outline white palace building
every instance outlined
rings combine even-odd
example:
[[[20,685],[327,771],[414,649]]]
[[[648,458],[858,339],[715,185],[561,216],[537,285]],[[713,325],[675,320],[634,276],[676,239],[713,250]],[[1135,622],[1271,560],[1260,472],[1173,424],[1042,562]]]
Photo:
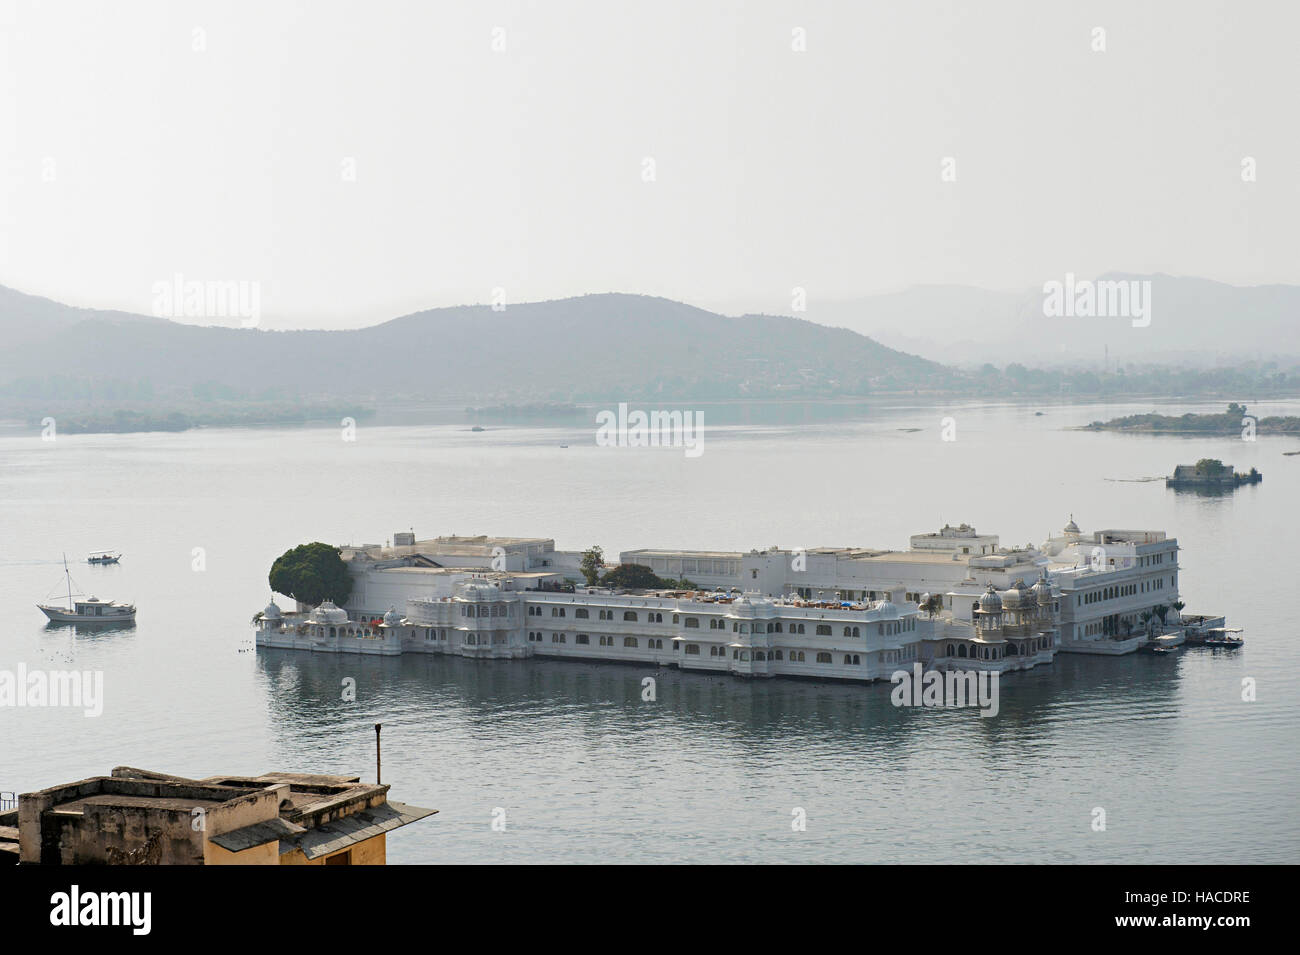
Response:
[[[355,582],[346,606],[323,605],[286,612],[273,602],[255,617],[258,647],[369,654],[448,653],[474,658],[507,659],[535,656],[638,663],[755,677],[788,676],[858,681],[880,680],[917,662],[935,669],[1010,671],[1051,663],[1058,651],[1124,655],[1148,642],[1157,628],[1178,630],[1177,541],[1158,531],[1104,530],[1085,535],[1071,519],[1061,533],[1038,546],[1002,547],[997,539],[965,524],[911,537],[908,551],[837,548],[752,550],[745,552],[638,550],[621,553],[619,563],[648,565],[660,578],[687,579],[700,589],[618,591],[586,585],[579,569],[581,551],[557,551],[549,538],[444,537],[417,541],[411,532],[395,534],[392,544],[339,548]]]

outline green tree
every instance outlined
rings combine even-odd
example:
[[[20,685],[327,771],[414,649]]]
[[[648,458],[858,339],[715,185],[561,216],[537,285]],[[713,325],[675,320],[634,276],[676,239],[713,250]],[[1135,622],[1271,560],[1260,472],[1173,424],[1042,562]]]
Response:
[[[594,586],[598,581],[601,569],[605,566],[602,548],[598,545],[594,545],[583,553],[580,562],[580,569],[586,580],[588,586]]]
[[[667,589],[682,590],[703,590],[698,584],[684,577],[676,579],[672,578],[660,578],[660,582],[663,588]]]
[[[346,603],[352,591],[352,579],[337,547],[319,542],[314,542],[291,548],[274,561],[269,574],[269,583],[274,592],[287,595],[308,606],[315,606],[328,599],[339,605]]]
[[[919,609],[925,611],[931,619],[938,613],[942,611],[944,606],[943,595],[937,593],[929,595],[926,601],[920,605]]]
[[[601,581],[604,586],[615,588],[636,589],[656,589],[665,587],[665,582],[655,574],[649,566],[635,564],[622,564],[605,574]]]

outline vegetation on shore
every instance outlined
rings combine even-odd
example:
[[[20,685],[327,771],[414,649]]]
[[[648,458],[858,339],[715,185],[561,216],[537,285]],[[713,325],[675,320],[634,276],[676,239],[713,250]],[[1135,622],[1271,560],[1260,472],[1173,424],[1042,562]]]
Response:
[[[1186,414],[1176,416],[1153,413],[1124,416],[1104,422],[1096,420],[1078,430],[1181,434],[1199,434],[1223,436],[1236,436],[1251,428],[1254,434],[1300,434],[1300,417],[1285,417],[1275,416],[1256,419],[1249,415],[1245,405],[1234,402],[1228,405],[1227,410],[1219,414]]]
[[[58,431],[67,434],[161,432],[176,432],[205,427],[229,428],[280,426],[295,426],[320,421],[328,421],[337,424],[345,417],[361,420],[373,416],[373,410],[344,405],[276,405],[272,406],[244,406],[224,407],[209,411],[142,411],[119,409],[109,412],[62,413],[54,415]],[[42,424],[40,418],[29,418],[28,425],[38,429]]]

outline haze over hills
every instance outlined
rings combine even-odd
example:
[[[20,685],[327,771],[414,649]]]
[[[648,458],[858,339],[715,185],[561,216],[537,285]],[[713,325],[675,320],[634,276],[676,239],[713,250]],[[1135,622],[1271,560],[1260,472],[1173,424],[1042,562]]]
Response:
[[[78,382],[111,380],[122,383],[129,397],[188,392],[197,385],[218,396],[272,399],[330,397],[567,400],[630,398],[659,394],[682,398],[855,394],[886,390],[944,387],[953,380],[953,372],[936,363],[886,347],[858,333],[788,317],[755,315],[728,317],[666,299],[624,294],[604,294],[510,306],[499,312],[486,305],[427,310],[363,329],[332,331],[279,331],[194,325],[123,313],[79,309],[5,289],[0,296],[0,331],[9,343],[0,355],[0,391],[15,397],[61,397],[65,387],[76,393]]]
[[[1288,285],[1236,286],[1200,278],[1108,272],[1095,281],[1151,281],[1151,323],[1140,328],[1124,317],[1045,317],[1043,286],[1019,291],[998,291],[955,285],[918,286],[897,292],[841,301],[820,301],[810,292],[807,309],[801,316],[820,323],[852,329],[892,347],[948,364],[971,365],[990,362],[1000,367],[1010,363],[1101,368],[1107,354],[1112,362],[1218,364],[1224,361],[1263,360],[1300,356],[1300,287]],[[1050,277],[1064,283],[1065,275]]]

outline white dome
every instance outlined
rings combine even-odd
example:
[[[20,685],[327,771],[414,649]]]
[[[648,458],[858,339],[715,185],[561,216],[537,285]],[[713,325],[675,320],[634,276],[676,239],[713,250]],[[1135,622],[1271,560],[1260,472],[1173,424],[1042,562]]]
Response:
[[[497,584],[484,581],[462,583],[459,589],[460,595],[463,599],[471,601],[498,599],[503,593]]]
[[[891,618],[895,618],[899,616],[899,608],[888,599],[884,599],[876,603],[874,608],[882,617]]]
[[[1008,609],[1018,609],[1026,602],[1029,596],[1029,592],[1022,580],[1017,580],[1012,585],[1002,596],[1003,606]]]
[[[390,607],[390,610],[383,615],[383,622],[385,626],[394,627],[400,625],[402,618],[400,614],[394,608]]]
[[[316,623],[331,624],[347,623],[347,613],[335,605],[332,601],[326,600],[315,609],[311,616],[311,620]]]
[[[277,604],[272,600],[262,612],[263,619],[278,619],[282,616],[281,611]]]
[[[1039,604],[1043,604],[1050,603],[1052,599],[1052,588],[1045,576],[1042,576],[1031,589]]]
[[[1001,612],[1003,608],[1002,600],[990,584],[987,590],[979,599],[979,611],[989,613]]]
[[[743,594],[732,602],[728,615],[742,617],[754,617],[754,606],[747,596]]]

